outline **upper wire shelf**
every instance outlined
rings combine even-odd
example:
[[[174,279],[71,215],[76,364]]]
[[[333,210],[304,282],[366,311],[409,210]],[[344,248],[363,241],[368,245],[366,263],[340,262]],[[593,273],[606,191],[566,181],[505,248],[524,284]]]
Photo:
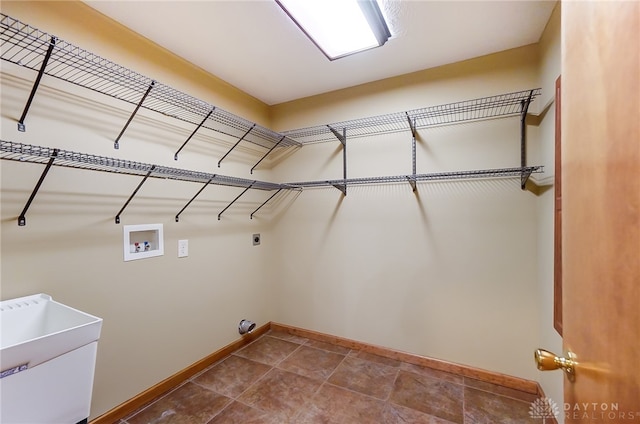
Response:
[[[335,141],[336,137],[334,131],[346,131],[347,137],[361,137],[372,135],[415,130],[428,127],[517,115],[521,114],[525,104],[541,94],[541,88],[532,89],[428,107],[418,109],[338,122],[326,125],[321,125],[292,130],[284,131],[283,134],[296,140],[303,144],[316,142]]]
[[[270,191],[292,187],[273,183],[189,170],[132,161],[52,148],[0,140],[0,159],[30,163],[47,164],[52,158],[56,158],[52,165],[63,167],[145,177],[149,177],[236,187],[257,189]]]
[[[21,22],[4,14],[0,14],[1,19],[0,50],[0,59],[37,71],[45,64],[44,74],[59,79],[158,113],[236,138],[240,138],[264,148],[300,146],[301,144],[292,138],[263,127],[154,80]],[[50,57],[46,57],[50,48]]]

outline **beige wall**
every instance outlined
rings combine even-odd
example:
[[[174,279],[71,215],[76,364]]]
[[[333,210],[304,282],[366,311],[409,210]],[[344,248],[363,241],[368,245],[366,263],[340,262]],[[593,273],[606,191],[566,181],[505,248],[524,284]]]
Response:
[[[305,190],[277,224],[274,232],[281,247],[277,314],[280,321],[333,334],[527,378],[537,377],[531,358],[538,339],[536,195],[520,191],[518,179],[420,184],[416,195],[407,184],[349,188],[345,199],[337,189]],[[274,107],[274,126],[280,128],[295,127],[337,118],[340,113],[353,118],[538,87],[538,46],[526,47],[411,75]],[[519,166],[519,118],[511,118],[420,130],[417,157],[419,173]],[[407,133],[355,139],[347,142],[349,177],[407,174],[411,172],[411,137]],[[276,179],[288,181],[340,178],[342,163],[340,143],[310,144],[273,170]]]
[[[262,325],[274,317],[271,287],[264,271],[269,268],[266,252],[275,248],[270,233],[271,210],[267,207],[251,221],[248,214],[271,194],[251,190],[218,221],[216,216],[241,190],[214,186],[208,187],[175,223],[174,216],[200,188],[200,184],[150,179],[123,213],[121,226],[114,223],[114,218],[141,178],[53,167],[28,212],[26,227],[19,227],[16,221],[44,167],[2,160],[2,248],[2,300],[44,291],[55,299],[105,319],[98,354],[92,416],[99,415],[238,338],[237,325],[245,317]],[[113,142],[131,113],[132,106],[44,76],[26,121],[27,132],[18,132],[16,126],[36,73],[2,62],[1,139],[169,166],[249,178],[249,169],[265,151],[244,146],[217,168],[217,161],[231,145],[229,140],[215,141],[210,130],[201,130],[183,151],[178,162],[173,160],[173,154],[193,130],[193,126],[140,110],[121,140],[119,150],[114,150]],[[28,23],[168,84],[257,121],[266,121],[266,106],[141,40],[117,28],[81,4],[67,3],[48,4],[2,2],[2,11]],[[165,256],[123,263],[123,225],[159,223],[164,225]],[[178,239],[189,239],[189,257],[177,259]],[[262,233],[262,246],[252,246],[252,233]],[[265,170],[256,170],[254,178],[266,178]],[[90,36],[96,27],[103,31],[99,36]],[[144,54],[132,57],[145,44]]]
[[[420,184],[416,195],[407,184],[349,188],[345,199],[337,189],[315,189],[283,197],[250,221],[247,215],[269,195],[251,191],[218,222],[216,215],[239,193],[238,189],[208,188],[175,224],[173,217],[200,186],[173,181],[149,181],[123,215],[123,224],[164,223],[165,256],[126,263],[122,261],[122,226],[113,223],[113,217],[139,182],[139,178],[54,168],[27,215],[27,227],[17,227],[16,219],[42,170],[42,166],[2,161],[2,299],[45,291],[56,299],[105,318],[100,342],[92,415],[98,415],[237,338],[236,325],[242,317],[261,323],[271,320],[527,378],[539,378],[530,356],[550,332],[544,318],[548,302],[546,279],[549,233],[548,198],[521,191],[517,180],[484,180]],[[543,86],[545,91],[533,111],[549,100],[546,82],[554,71],[554,40],[543,49],[535,45],[268,108],[265,105],[159,49],[78,3],[2,3],[3,12],[239,115],[279,131]],[[203,130],[175,163],[172,154],[194,128],[141,111],[125,134],[119,150],[113,150],[112,142],[131,112],[130,106],[45,77],[27,120],[27,133],[19,133],[15,127],[35,74],[3,63],[1,139],[249,178],[249,168],[264,152],[245,145],[218,169],[215,164],[232,143]],[[421,130],[418,145],[418,172],[519,166],[519,120],[511,118]],[[411,173],[410,135],[396,134],[348,141],[349,177]],[[339,142],[304,146],[271,169],[258,169],[254,178],[280,182],[340,177],[343,164]],[[539,127],[529,127],[531,165],[550,161],[545,148],[553,118],[546,118]],[[189,239],[190,257],[177,259],[177,239]],[[263,234],[262,246],[251,246],[251,233]],[[553,25],[548,39],[556,37]]]

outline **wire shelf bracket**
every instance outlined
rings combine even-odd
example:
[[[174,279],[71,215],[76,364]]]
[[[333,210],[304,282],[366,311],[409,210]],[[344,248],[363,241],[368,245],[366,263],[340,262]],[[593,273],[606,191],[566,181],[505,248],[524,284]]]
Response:
[[[218,215],[218,220],[221,220],[221,217],[224,212],[230,207],[241,197],[250,189],[252,188],[253,184],[255,184],[255,180],[254,182],[244,189],[236,198],[232,200],[232,202],[225,207]]]
[[[215,110],[215,107],[212,107],[212,108],[205,117],[189,136],[176,152],[175,152],[174,156],[174,160],[178,161],[178,155],[180,152],[186,145],[196,133],[204,124],[211,115]]]
[[[198,191],[187,203],[176,215],[175,218],[175,222],[179,222],[179,217],[184,211],[201,193],[213,180],[214,177],[215,179],[215,175],[207,181]]]
[[[114,148],[119,150],[119,141],[122,136],[135,116],[152,89],[155,85],[155,81],[151,81],[151,82],[146,91],[143,95],[139,102],[130,116],[125,125],[119,134],[114,142]]]
[[[46,52],[40,68],[36,77],[35,81],[22,114],[19,120],[17,125],[20,132],[25,132],[26,128],[24,122],[25,120],[36,92],[38,88],[46,67],[49,61],[57,40],[57,38],[52,36],[50,40],[48,48]]]
[[[270,201],[284,189],[282,188],[280,188],[266,200],[257,208],[250,214],[250,219],[253,219],[254,214],[256,213],[264,206]]]
[[[41,186],[48,173],[54,162],[58,154],[58,150],[54,149],[51,154],[50,158],[47,163],[27,202],[20,215],[18,219],[18,226],[26,226],[26,214],[30,206]]]
[[[415,193],[417,189],[416,180],[417,169],[416,152],[416,135],[415,120],[412,120],[409,116],[405,111],[406,116],[410,129],[412,137],[411,148],[412,146],[412,177],[408,177],[408,181],[412,188],[412,191]]]
[[[245,132],[231,148],[230,150],[226,152],[224,156],[218,161],[218,166],[220,169],[221,165],[221,162],[238,146],[241,141],[245,139],[246,135],[247,137],[251,131],[255,128],[255,124],[254,124]]]
[[[115,222],[116,224],[120,224],[120,217],[121,215],[142,186],[147,180],[155,169],[155,165],[153,165],[133,192],[120,210],[117,214],[115,218]]]
[[[527,180],[530,178],[531,172],[525,171],[527,159],[526,144],[526,119],[528,111],[529,106],[532,100],[534,94],[534,90],[531,90],[529,96],[521,101],[522,109],[520,115],[520,139],[521,161],[521,167],[523,170],[521,174],[521,189],[525,190]]]
[[[286,137],[287,136],[282,136],[278,142],[272,146],[260,160],[251,168],[250,173],[253,174],[254,169],[273,151],[276,147],[282,143],[282,142]]]
[[[347,143],[346,128],[343,128],[341,133],[337,130],[329,125],[327,125],[328,128],[339,141],[342,145],[343,155],[343,179],[346,180],[347,178]],[[347,194],[347,185],[338,183],[333,185],[334,187],[342,192],[345,197]]]

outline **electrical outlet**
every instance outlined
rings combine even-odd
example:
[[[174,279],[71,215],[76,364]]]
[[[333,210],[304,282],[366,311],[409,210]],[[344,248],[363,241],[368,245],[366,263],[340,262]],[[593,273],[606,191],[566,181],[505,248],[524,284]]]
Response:
[[[252,238],[254,246],[259,245],[261,240],[260,234],[253,234]]]
[[[178,243],[178,256],[179,258],[188,256],[188,240],[179,240]]]

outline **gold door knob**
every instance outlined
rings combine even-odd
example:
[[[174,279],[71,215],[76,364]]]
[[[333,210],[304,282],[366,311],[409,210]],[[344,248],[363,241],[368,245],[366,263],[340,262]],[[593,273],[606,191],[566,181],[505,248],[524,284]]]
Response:
[[[575,367],[578,363],[576,360],[576,355],[570,351],[566,353],[565,357],[558,357],[553,353],[543,349],[537,349],[534,354],[535,359],[538,369],[542,371],[561,369],[565,372],[570,381],[575,381]]]

